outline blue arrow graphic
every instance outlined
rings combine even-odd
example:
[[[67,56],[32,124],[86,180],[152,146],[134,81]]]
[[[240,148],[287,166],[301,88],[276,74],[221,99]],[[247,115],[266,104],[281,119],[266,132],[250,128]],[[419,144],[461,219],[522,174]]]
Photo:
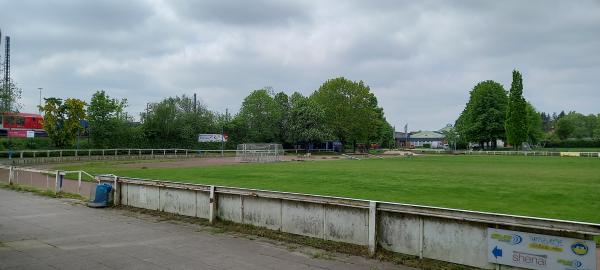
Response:
[[[492,253],[495,257],[497,259],[498,257],[502,257],[502,249],[499,249],[497,245],[492,251]]]

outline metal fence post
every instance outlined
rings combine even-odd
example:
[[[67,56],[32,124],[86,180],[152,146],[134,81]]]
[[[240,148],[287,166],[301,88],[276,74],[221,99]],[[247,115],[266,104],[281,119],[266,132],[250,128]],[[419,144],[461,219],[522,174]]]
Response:
[[[81,191],[82,177],[82,171],[79,171],[78,176],[78,186],[77,191],[79,195]]]
[[[10,166],[9,169],[9,180],[8,178],[9,185],[12,185],[13,180],[14,176],[14,166]]]
[[[377,222],[377,202],[373,201],[370,201],[369,208],[369,216],[368,237],[368,250],[370,255],[374,255],[376,251],[377,243],[377,238],[376,236],[377,230],[376,226]]]
[[[209,223],[214,224],[216,220],[217,212],[217,205],[215,190],[215,186],[210,186],[209,205]]]
[[[121,200],[120,183],[118,179],[118,176],[114,176],[113,185],[114,190],[113,200],[113,205],[119,205],[121,204]]]

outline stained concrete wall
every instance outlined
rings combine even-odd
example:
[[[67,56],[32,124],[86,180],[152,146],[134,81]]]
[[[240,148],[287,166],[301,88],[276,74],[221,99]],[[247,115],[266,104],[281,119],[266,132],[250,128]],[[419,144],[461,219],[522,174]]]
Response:
[[[220,193],[218,187],[215,192],[217,207],[216,215],[219,219],[239,223],[248,224],[269,229],[300,235],[341,242],[368,246],[369,242],[369,208],[358,205],[335,204],[339,199],[314,196],[310,200],[290,199],[283,192],[280,198],[260,197],[251,190],[235,189],[239,194],[234,192]],[[487,251],[486,228],[493,225],[487,223],[467,221],[456,219],[431,216],[427,214],[403,213],[375,208],[376,218],[376,241],[383,248],[399,253],[494,270],[496,266],[487,262]],[[190,189],[160,185],[148,181],[148,185],[138,182],[123,182],[120,186],[121,202],[123,205],[209,219],[210,193],[204,189]],[[536,232],[555,235],[559,232],[542,230]],[[503,266],[502,269],[517,269]],[[314,199],[321,198],[322,202]]]
[[[243,197],[243,223],[266,228],[273,230],[281,230],[282,220],[282,201],[279,199],[275,199],[251,197]]]
[[[463,264],[484,268],[493,268],[495,267],[487,262],[487,228],[486,224],[475,224],[462,221],[432,218],[423,218],[423,257]]]

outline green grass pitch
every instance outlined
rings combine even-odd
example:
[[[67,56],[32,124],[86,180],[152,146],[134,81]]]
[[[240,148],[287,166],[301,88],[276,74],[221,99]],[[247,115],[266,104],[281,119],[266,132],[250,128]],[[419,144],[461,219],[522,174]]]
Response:
[[[91,173],[112,173],[116,175],[154,179],[303,193],[426,205],[540,217],[600,223],[600,158],[534,157],[500,156],[423,156],[422,157],[355,160],[285,162],[266,164],[249,164],[178,168],[143,168],[130,163],[125,166],[115,162],[83,163],[60,167],[69,170],[82,169]]]

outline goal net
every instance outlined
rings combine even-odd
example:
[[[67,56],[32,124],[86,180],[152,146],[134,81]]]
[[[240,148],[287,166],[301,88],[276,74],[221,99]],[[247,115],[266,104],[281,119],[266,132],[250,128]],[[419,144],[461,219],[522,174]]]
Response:
[[[236,158],[238,162],[264,163],[281,161],[283,157],[284,153],[283,148],[281,144],[257,143],[250,144],[241,144],[237,145]]]

